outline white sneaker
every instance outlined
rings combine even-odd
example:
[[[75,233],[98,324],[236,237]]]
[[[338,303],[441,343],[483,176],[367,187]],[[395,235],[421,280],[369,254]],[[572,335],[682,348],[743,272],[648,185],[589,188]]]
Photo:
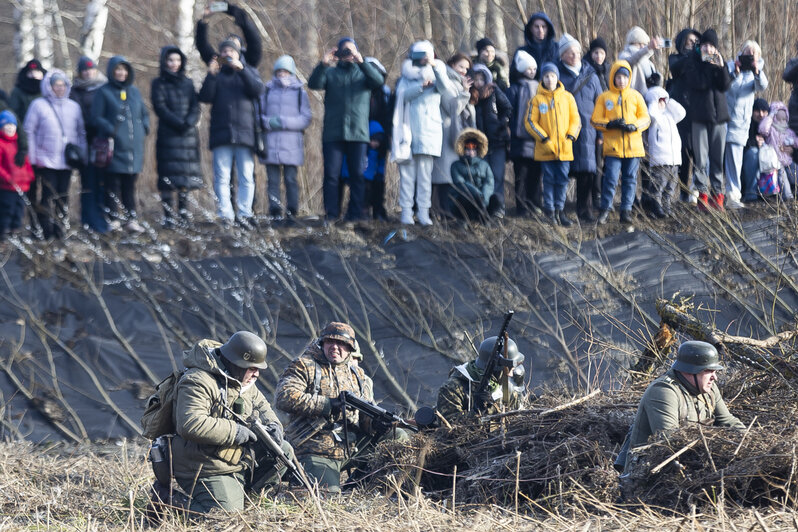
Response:
[[[112,232],[119,231],[121,228],[121,224],[119,220],[113,219],[108,222],[108,230]]]
[[[726,197],[725,206],[728,209],[741,209],[745,208],[745,204],[735,199]]]
[[[127,232],[139,234],[145,232],[145,230],[135,219],[131,219],[124,227]]]
[[[699,193],[697,190],[691,188],[689,197],[688,202],[693,205],[697,205],[698,201]]]
[[[412,208],[410,209],[403,208],[401,215],[401,223],[407,225],[414,225],[415,223],[413,217],[413,212]]]
[[[429,209],[423,209],[419,208],[417,215],[418,220],[420,225],[425,226],[429,226],[434,225],[429,215]]]

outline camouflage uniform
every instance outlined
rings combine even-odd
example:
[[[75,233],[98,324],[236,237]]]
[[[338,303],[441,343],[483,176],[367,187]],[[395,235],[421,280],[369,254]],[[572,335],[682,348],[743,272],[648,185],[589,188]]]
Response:
[[[349,409],[346,413],[347,427],[350,436],[349,449],[345,449],[342,419],[331,419],[331,399],[337,398],[342,391],[350,391],[365,399],[365,375],[362,369],[352,362],[351,354],[341,364],[333,365],[325,358],[320,339],[310,345],[303,354],[289,364],[280,377],[275,394],[275,406],[289,415],[285,437],[294,442],[313,425],[321,427],[310,438],[299,444],[296,450],[297,456],[309,475],[316,478],[331,491],[335,491],[340,482],[340,470],[346,457],[354,452],[355,434],[360,428],[359,411]]]
[[[234,444],[237,428],[237,424],[223,408],[223,402],[231,409],[240,397],[240,415],[246,419],[255,411],[264,425],[279,422],[269,403],[253,383],[242,388],[242,383],[225,373],[217,350],[222,344],[212,340],[203,340],[183,354],[183,364],[187,369],[178,382],[174,410],[176,433],[172,442],[172,459],[175,479],[184,491],[192,496],[190,510],[203,513],[219,506],[227,510],[240,510],[244,507],[245,462],[245,448]],[[283,441],[282,448],[290,456],[293,451],[287,442]],[[281,469],[269,481],[276,482],[285,470]],[[265,456],[259,460],[269,460]]]
[[[450,371],[448,381],[439,389],[436,408],[438,412],[450,421],[466,412],[475,411],[477,404],[476,392],[484,372],[476,367],[475,360],[455,367]],[[500,412],[503,390],[496,378],[491,378],[487,387],[493,400],[481,413],[488,414]],[[518,409],[520,405],[520,395],[522,387],[516,386],[510,378],[509,387],[510,394],[508,404],[504,405],[506,410]]]

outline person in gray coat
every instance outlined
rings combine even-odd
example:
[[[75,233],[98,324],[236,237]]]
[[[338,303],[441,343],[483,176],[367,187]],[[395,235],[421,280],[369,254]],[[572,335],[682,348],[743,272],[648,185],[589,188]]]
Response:
[[[565,89],[574,96],[582,125],[579,135],[573,146],[574,158],[570,166],[570,176],[576,178],[576,208],[578,217],[584,222],[594,222],[595,218],[591,212],[592,193],[597,181],[596,150],[596,140],[597,132],[591,124],[595,101],[602,92],[600,80],[593,68],[588,62],[583,60],[581,45],[571,35],[564,33],[559,43],[560,61],[558,65],[561,81]]]
[[[285,214],[290,218],[294,217],[298,210],[298,188],[297,179],[298,167],[304,165],[304,130],[311,124],[312,116],[308,95],[301,82],[297,79],[294,59],[288,55],[283,55],[276,60],[273,70],[274,78],[266,84],[265,93],[261,96],[260,109],[262,125],[266,133],[267,158],[261,161],[266,165],[268,182],[269,214],[274,218],[281,218],[285,207]],[[286,202],[282,203],[281,184],[281,169],[285,180]]]
[[[726,181],[726,208],[740,208],[744,206],[741,202],[742,197],[741,176],[744,148],[748,140],[755,93],[766,90],[769,83],[763,71],[764,63],[761,57],[761,48],[755,41],[747,40],[741,47],[737,58],[728,62],[727,66],[732,78],[729,89],[726,94],[730,117],[727,129],[724,162]]]

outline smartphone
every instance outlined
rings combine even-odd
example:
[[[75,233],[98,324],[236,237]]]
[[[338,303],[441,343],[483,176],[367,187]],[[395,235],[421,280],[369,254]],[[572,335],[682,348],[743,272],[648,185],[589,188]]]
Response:
[[[754,56],[749,54],[739,55],[740,69],[742,70],[746,70],[750,71],[754,69]]]
[[[228,12],[228,2],[222,1],[214,1],[209,3],[209,9],[212,13],[221,12]]]
[[[670,39],[663,39],[663,47],[666,48],[670,48],[672,45],[672,40]]]

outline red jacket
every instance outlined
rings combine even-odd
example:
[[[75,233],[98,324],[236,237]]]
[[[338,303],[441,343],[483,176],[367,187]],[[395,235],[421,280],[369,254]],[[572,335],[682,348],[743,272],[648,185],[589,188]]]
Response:
[[[33,170],[27,157],[26,156],[24,165],[20,168],[14,163],[14,159],[17,153],[18,148],[17,141],[17,134],[9,138],[0,130],[0,189],[16,191],[17,187],[23,192],[27,192],[34,177]]]

